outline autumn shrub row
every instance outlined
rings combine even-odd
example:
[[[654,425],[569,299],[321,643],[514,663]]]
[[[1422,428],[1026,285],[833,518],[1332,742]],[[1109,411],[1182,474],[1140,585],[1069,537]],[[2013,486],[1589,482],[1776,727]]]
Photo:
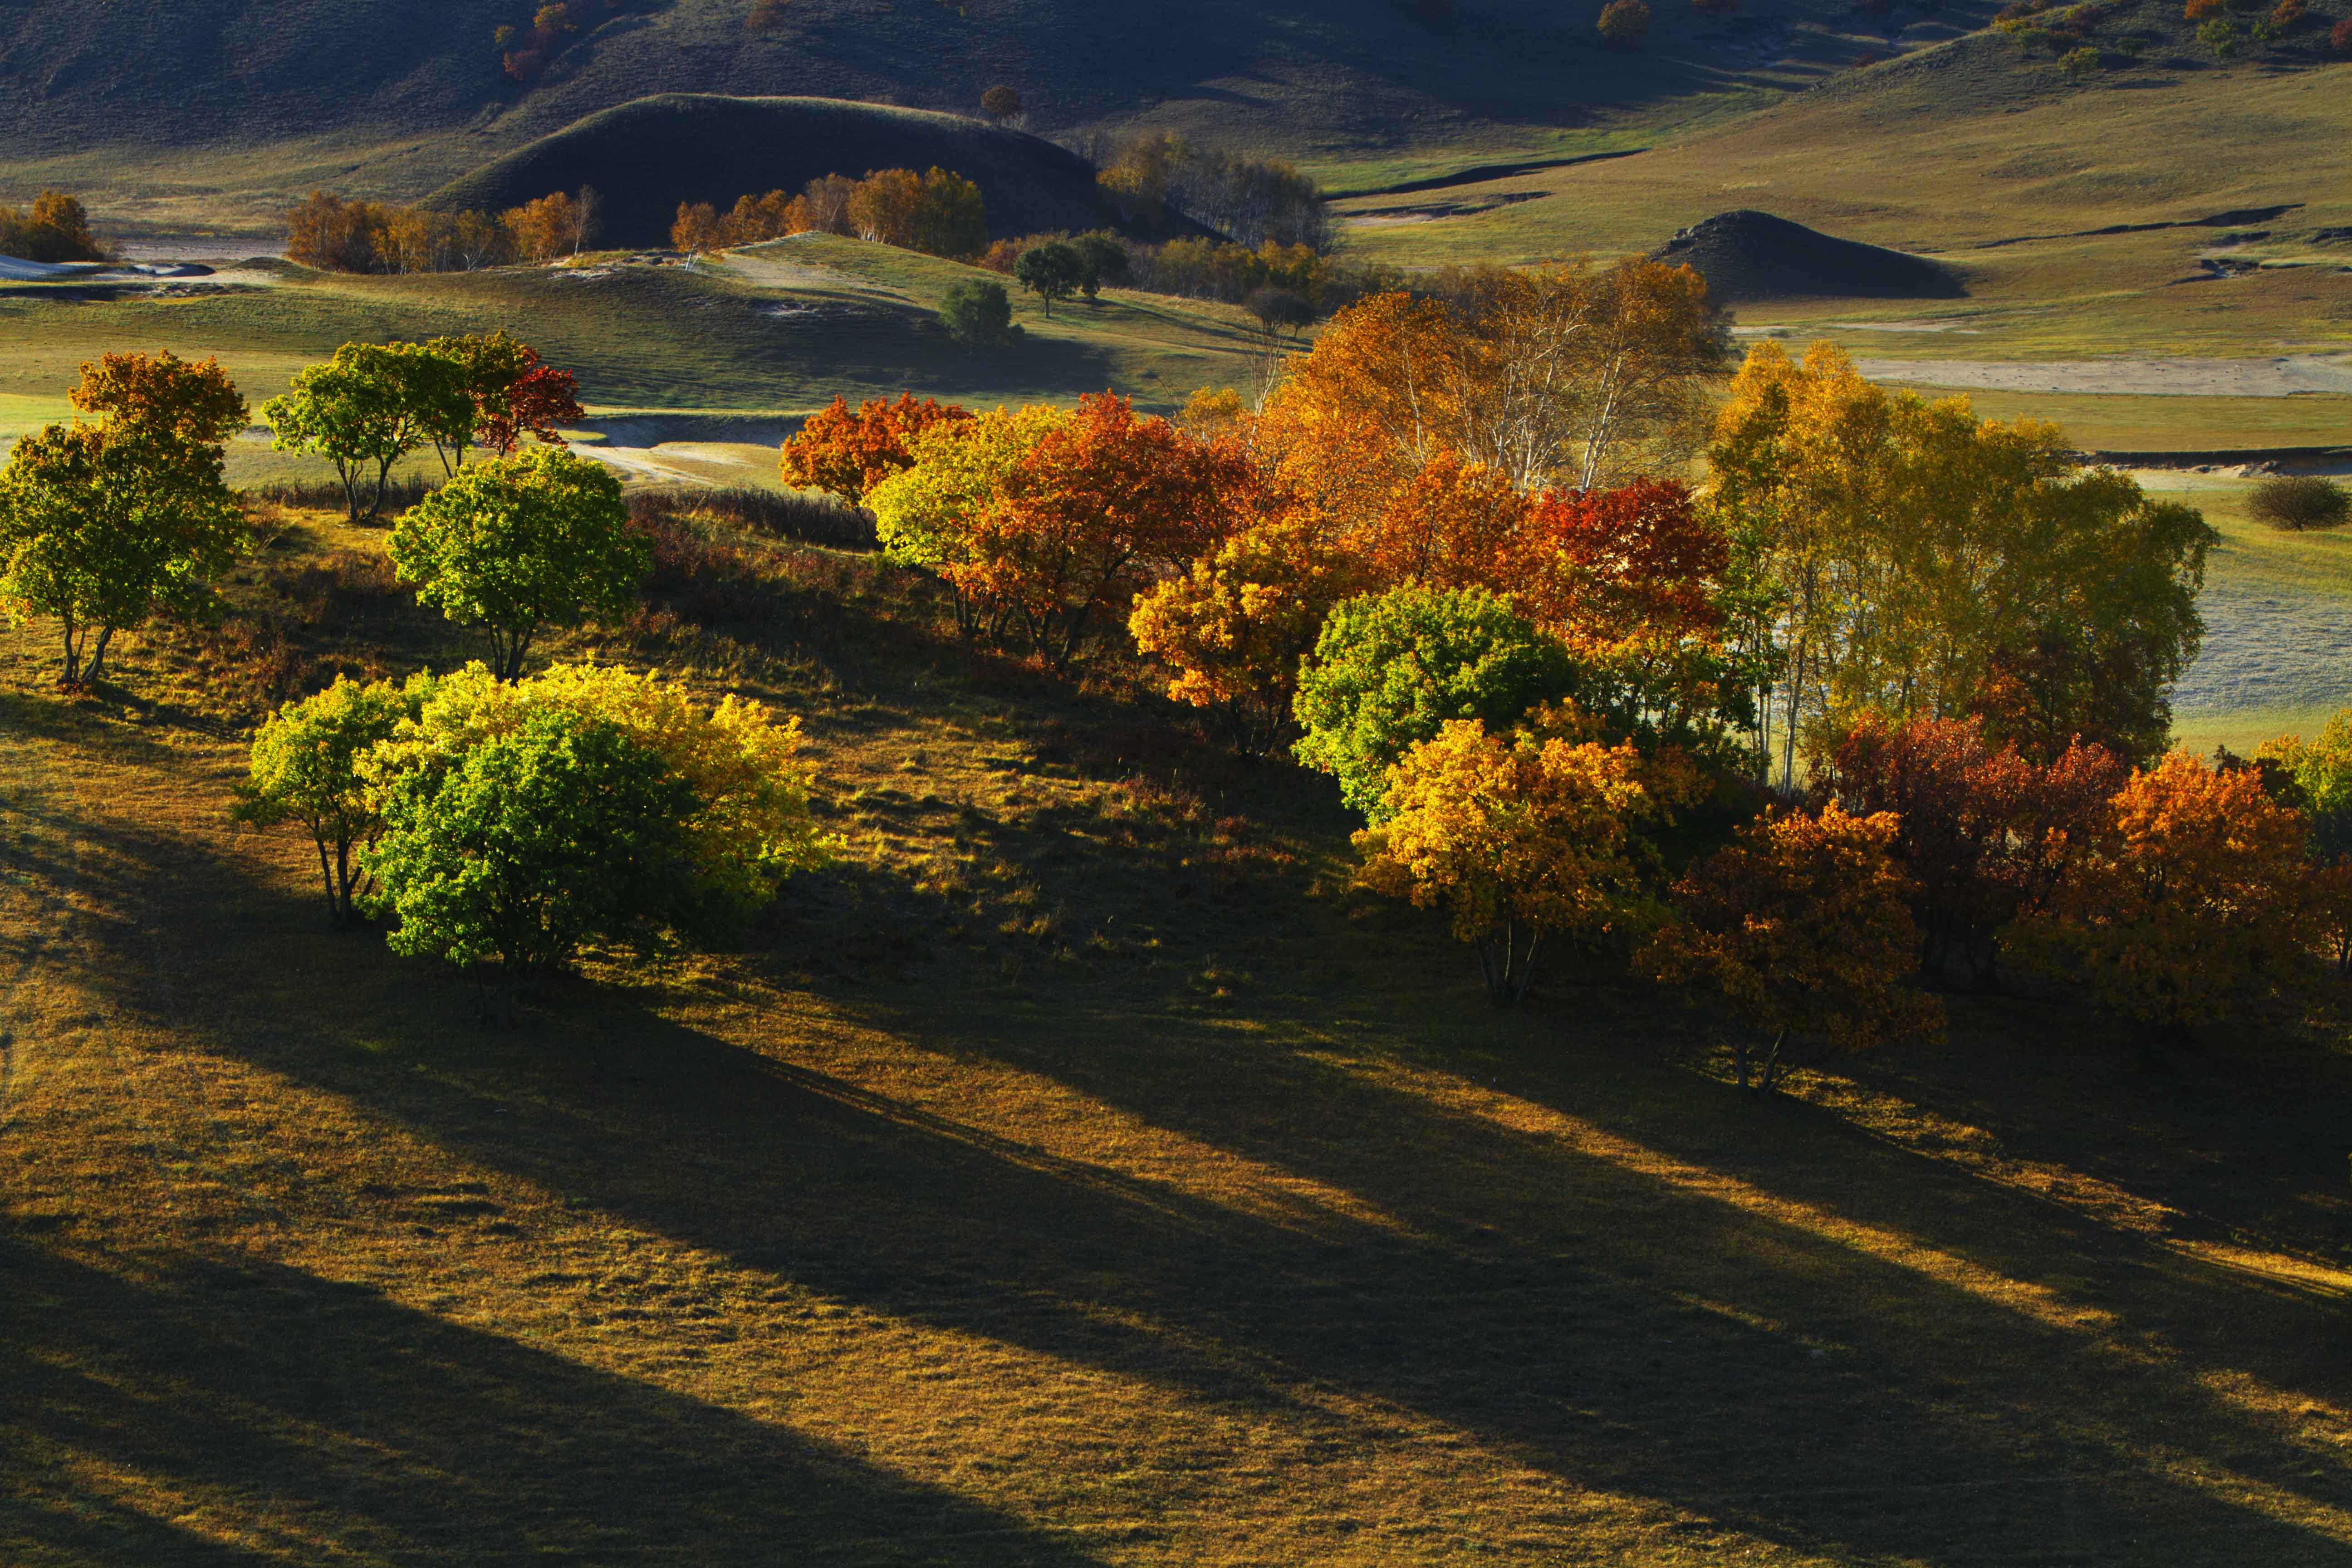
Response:
[[[581,251],[598,231],[600,203],[593,188],[583,187],[575,196],[558,192],[496,216],[474,210],[450,214],[416,206],[390,205],[315,191],[288,215],[288,256],[292,261],[317,268],[354,273],[425,273],[467,270],[514,263],[539,265]]]
[[[689,255],[810,232],[853,237],[939,256],[961,258],[979,256],[988,243],[984,200],[976,184],[935,166],[922,175],[906,168],[872,171],[859,181],[836,174],[812,180],[797,196],[776,189],[761,197],[746,194],[723,216],[712,204],[680,204],[671,231],[672,247]]]
[[[110,251],[91,229],[86,211],[78,197],[63,192],[44,189],[27,209],[0,205],[0,256],[49,264],[112,259]]]

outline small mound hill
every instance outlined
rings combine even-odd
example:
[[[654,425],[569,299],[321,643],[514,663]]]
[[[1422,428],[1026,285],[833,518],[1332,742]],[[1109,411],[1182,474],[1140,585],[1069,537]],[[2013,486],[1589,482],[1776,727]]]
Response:
[[[1680,232],[1654,255],[1660,260],[1688,264],[1706,279],[1712,297],[1723,302],[1807,296],[1904,299],[1953,299],[1966,294],[1958,278],[1937,263],[1899,251],[1836,237],[1761,211],[1741,209],[1717,215]]]
[[[668,93],[641,99],[587,117],[494,160],[432,193],[425,205],[447,211],[478,208],[496,212],[556,191],[593,185],[604,200],[604,243],[625,247],[665,244],[679,202],[709,202],[723,210],[742,195],[798,190],[812,179],[892,167],[950,169],[981,186],[992,237],[1118,226],[1119,216],[1082,158],[1035,136],[952,115],[818,98],[748,98]]]

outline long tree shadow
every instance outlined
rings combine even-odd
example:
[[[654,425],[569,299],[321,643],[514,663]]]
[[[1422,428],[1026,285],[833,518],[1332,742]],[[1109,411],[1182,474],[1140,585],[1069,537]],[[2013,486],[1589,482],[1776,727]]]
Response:
[[[64,1563],[225,1564],[333,1560],[515,1563],[531,1560],[801,1563],[818,1557],[864,1563],[1077,1564],[1099,1561],[1069,1539],[911,1482],[784,1429],[394,1304],[375,1292],[268,1263],[185,1256],[140,1257],[119,1271],[0,1232],[0,1558]],[[221,1527],[253,1498],[267,1500],[255,1522]]]
[[[1807,1194],[1814,1217],[1736,1205],[1628,1161],[1328,1059],[1335,1048],[1375,1062],[1403,1044],[1377,1031],[1236,1046],[1230,1030],[1122,1010],[1008,1019],[938,1005],[865,1004],[868,1023],[942,1057],[1010,1064],[1139,1118],[1355,1196],[1387,1220],[1306,1209],[1277,1216],[876,1091],[790,1057],[791,1041],[719,1039],[610,994],[577,994],[527,1027],[485,1028],[458,987],[363,942],[323,934],[289,891],[192,840],[114,826],[97,832],[114,879],[82,883],[85,899],[160,901],[165,920],[90,926],[97,956],[84,978],[184,1041],[345,1098],[460,1156],[845,1302],[1163,1385],[1176,1398],[1309,1416],[1302,1389],[1333,1386],[1432,1418],[1573,1485],[1658,1500],[1794,1548],[1950,1562],[2074,1552],[2098,1561],[2352,1562],[2352,1547],[2295,1518],[2352,1504],[2344,1467],[2116,1336],[2020,1312],[2016,1302],[1863,1247],[1822,1216],[1918,1234],[1994,1271],[2032,1272],[1998,1239],[2014,1231],[2063,1253],[2086,1242],[2021,1204],[1928,1224],[1943,1176],[1838,1145],[1834,1129],[1775,1128],[1798,1146],[1766,1154],[1701,1093],[1669,1098],[1602,1060],[1520,1068],[1524,1095],[1667,1146],[1687,1163]],[[2325,1333],[2334,1316],[2179,1270],[2160,1282],[2170,1307],[2202,1323]],[[802,1000],[820,1021],[854,1011],[838,996]],[[333,973],[330,1008],[301,969]],[[398,1219],[399,1194],[356,1203]]]

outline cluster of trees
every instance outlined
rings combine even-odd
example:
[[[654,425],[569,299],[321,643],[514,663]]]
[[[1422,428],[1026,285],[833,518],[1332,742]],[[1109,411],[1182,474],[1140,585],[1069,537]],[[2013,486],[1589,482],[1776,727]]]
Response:
[[[314,837],[328,908],[335,919],[383,918],[394,951],[526,974],[564,966],[588,945],[652,946],[736,934],[792,873],[825,864],[835,847],[810,813],[797,720],[779,724],[762,705],[730,697],[709,711],[678,687],[616,668],[559,665],[529,680],[502,678],[477,662],[451,674],[360,684],[342,678],[316,696],[287,704],[257,731],[234,815],[255,826],[298,823]]]
[[[526,87],[537,81],[558,55],[572,42],[603,21],[633,8],[629,0],[581,0],[577,5],[560,0],[538,6],[528,27],[502,25],[493,30],[493,47],[499,51],[500,68],[507,79]]]
[[[1283,246],[1304,245],[1318,252],[1329,247],[1334,233],[1328,201],[1314,181],[1286,162],[1248,157],[1194,143],[1173,133],[1142,133],[1118,140],[1097,140],[1082,150],[1097,166],[1097,182],[1118,200],[1128,222],[1151,222],[1170,211],[1183,215],[1252,250],[1268,242]]]
[[[483,449],[502,457],[513,454],[525,435],[560,446],[559,426],[583,419],[573,374],[542,363],[535,350],[501,331],[438,338],[421,343],[345,343],[329,362],[297,372],[288,392],[265,403],[261,412],[277,448],[321,456],[334,466],[353,522],[379,515],[391,469],[403,459],[429,446],[436,451],[446,475],[458,475],[469,450]]]
[[[413,510],[393,546],[403,574],[454,619],[486,627],[504,669],[512,672],[536,627],[615,607],[643,573],[642,542],[627,534],[616,482],[556,447],[516,452],[522,435],[560,443],[553,422],[580,417],[570,374],[541,363],[535,351],[500,332],[412,344],[345,344],[331,362],[298,374],[291,390],[263,406],[280,447],[321,453],[336,464],[354,519],[372,483],[376,504],[393,462],[430,444],[453,481]],[[100,680],[113,636],[160,613],[199,614],[211,605],[214,585],[251,543],[238,498],[225,481],[226,442],[247,426],[247,403],[215,360],[192,364],[168,353],[108,354],[86,365],[69,396],[77,417],[21,437],[0,469],[0,603],[16,616],[54,618],[60,627],[62,683],[76,689]],[[467,465],[476,448],[499,454],[492,463]]]
[[[584,186],[575,195],[556,192],[496,216],[475,210],[454,213],[353,200],[316,190],[289,215],[288,257],[299,264],[323,269],[360,273],[419,273],[466,270],[515,263],[539,265],[578,253],[595,237],[601,220],[601,204],[594,188]]]
[[[88,216],[79,198],[67,193],[45,188],[26,209],[0,205],[0,254],[21,259],[51,264],[79,261],[102,261],[113,259],[109,249],[91,229]]]
[[[196,610],[209,598],[210,585],[240,554],[247,540],[241,510],[223,478],[226,442],[247,425],[247,404],[216,362],[184,363],[167,352],[154,356],[111,353],[84,366],[70,397],[77,416],[68,424],[49,426],[19,438],[0,473],[0,602],[15,616],[55,618],[62,632],[62,682],[71,689],[98,681],[114,633],[164,609]]]
[[[861,181],[833,174],[810,182],[797,196],[777,189],[762,196],[743,195],[722,216],[712,204],[680,204],[671,232],[672,247],[689,255],[810,231],[843,235],[949,258],[966,258],[980,256],[988,246],[984,202],[977,184],[935,166],[922,175],[906,168],[871,171]]]

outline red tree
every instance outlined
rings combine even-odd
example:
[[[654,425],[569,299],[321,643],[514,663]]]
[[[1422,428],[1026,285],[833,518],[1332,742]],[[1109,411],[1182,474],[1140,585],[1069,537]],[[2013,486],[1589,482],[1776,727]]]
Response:
[[[830,491],[854,505],[884,479],[913,466],[912,445],[920,433],[940,424],[971,419],[971,414],[960,406],[902,394],[898,401],[868,400],[853,412],[842,395],[806,420],[801,431],[782,445],[780,470],[788,485]]]

